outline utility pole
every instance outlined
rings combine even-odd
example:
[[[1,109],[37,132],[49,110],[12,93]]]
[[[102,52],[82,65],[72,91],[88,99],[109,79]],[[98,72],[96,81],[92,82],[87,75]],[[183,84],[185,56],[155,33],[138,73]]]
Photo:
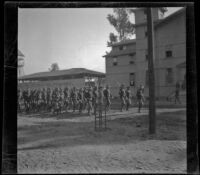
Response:
[[[154,66],[155,55],[154,46],[154,26],[152,16],[152,8],[147,8],[147,23],[148,41],[148,61],[149,79],[149,133],[151,134],[155,134],[156,132],[156,117],[155,100],[155,83]]]

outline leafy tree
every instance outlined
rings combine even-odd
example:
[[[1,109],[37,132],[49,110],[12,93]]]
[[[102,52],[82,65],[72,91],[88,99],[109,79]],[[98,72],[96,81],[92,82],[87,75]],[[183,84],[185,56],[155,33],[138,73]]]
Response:
[[[113,27],[114,25],[115,30],[116,30],[118,35],[114,35],[113,33],[110,33],[109,39],[111,40],[108,43],[108,44],[128,39],[133,33],[134,35],[134,24],[131,23],[129,19],[129,15],[127,9],[125,8],[115,8],[113,9],[114,15],[110,13],[107,17],[108,20]]]
[[[117,35],[113,34],[115,33],[110,33],[109,38],[110,41],[107,42],[108,46],[109,45],[118,41],[117,39]]]
[[[50,72],[55,71],[59,70],[59,68],[58,63],[54,63],[50,65],[52,66],[49,68],[49,71],[52,71]]]
[[[116,42],[128,39],[133,35],[135,31],[134,24],[130,22],[129,15],[131,15],[132,12],[133,14],[134,9],[118,8],[114,8],[113,11],[114,14],[108,14],[107,18],[109,22],[115,29],[117,33],[117,35],[113,34],[115,33],[110,33],[109,38],[108,45],[112,44]],[[163,14],[167,11],[168,11],[166,7],[160,7],[159,9]]]
[[[165,7],[162,7],[158,9],[163,13],[167,12],[169,10]]]

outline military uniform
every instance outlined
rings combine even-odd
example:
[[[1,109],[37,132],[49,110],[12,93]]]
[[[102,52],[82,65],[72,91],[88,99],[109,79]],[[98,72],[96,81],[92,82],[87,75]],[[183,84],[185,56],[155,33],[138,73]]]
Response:
[[[81,88],[78,92],[77,97],[78,104],[79,112],[80,113],[82,113],[83,105],[83,92]]]
[[[92,94],[91,89],[88,89],[88,91],[86,93],[87,107],[88,113],[90,116],[90,113],[92,109]]]
[[[94,110],[94,115],[96,115],[97,106],[98,102],[98,98],[97,100],[98,94],[96,86],[95,88],[94,86],[92,98],[92,103]]]
[[[69,93],[68,88],[65,88],[64,91],[64,105],[66,109],[67,111],[69,107]]]
[[[24,101],[25,111],[28,112],[29,110],[29,95],[28,97],[29,93],[28,95],[28,90],[24,90],[23,93],[23,97]]]
[[[129,108],[131,104],[131,92],[129,88],[130,87],[128,87],[125,92],[126,92],[126,110],[129,110]]]
[[[111,101],[110,99],[111,97],[110,89],[108,87],[102,92],[104,92],[105,106],[107,111],[111,110],[110,109]]]
[[[126,95],[125,91],[123,87],[121,87],[119,93],[120,98],[121,102],[121,110],[122,112],[125,105],[125,95]]]
[[[141,88],[140,87],[137,91],[137,95],[138,105],[138,111],[139,113],[143,105],[144,101],[143,89]]]
[[[71,92],[71,101],[72,103],[73,111],[74,113],[76,108],[77,102],[77,95],[76,90],[74,87]]]

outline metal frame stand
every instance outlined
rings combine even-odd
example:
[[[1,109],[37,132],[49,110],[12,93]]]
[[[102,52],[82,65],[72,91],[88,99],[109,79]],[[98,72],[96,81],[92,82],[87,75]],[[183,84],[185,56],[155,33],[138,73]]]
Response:
[[[103,113],[103,105],[99,106],[98,104],[97,109],[95,113],[95,131],[105,131],[107,128],[107,121],[106,108],[104,108],[105,110],[104,116]]]

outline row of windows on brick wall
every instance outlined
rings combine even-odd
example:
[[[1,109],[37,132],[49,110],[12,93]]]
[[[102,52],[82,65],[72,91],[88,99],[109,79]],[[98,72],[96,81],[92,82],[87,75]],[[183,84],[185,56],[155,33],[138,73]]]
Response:
[[[171,50],[168,50],[165,52],[166,58],[172,57],[172,51]],[[119,63],[115,60],[113,63],[113,66],[117,66],[118,64]],[[130,59],[129,64],[134,64],[135,63],[132,59],[131,61]],[[147,55],[146,53],[145,58],[147,62],[149,58],[148,59],[148,54]]]
[[[172,56],[172,51],[169,50],[165,52],[166,59],[167,58],[173,57]],[[148,55],[146,53],[145,57],[148,62]]]
[[[133,65],[134,63],[135,65],[135,62],[131,60],[130,62],[129,60],[129,64]],[[113,66],[117,66],[118,64],[118,62],[113,62]]]
[[[168,68],[167,67],[166,72],[167,73],[165,79],[167,85],[170,84],[172,84],[174,80],[173,73],[173,72],[172,68]],[[135,73],[130,73],[129,78],[130,76],[130,86],[135,86]],[[149,86],[149,72],[150,71],[146,70],[146,74],[145,85],[148,86]]]

